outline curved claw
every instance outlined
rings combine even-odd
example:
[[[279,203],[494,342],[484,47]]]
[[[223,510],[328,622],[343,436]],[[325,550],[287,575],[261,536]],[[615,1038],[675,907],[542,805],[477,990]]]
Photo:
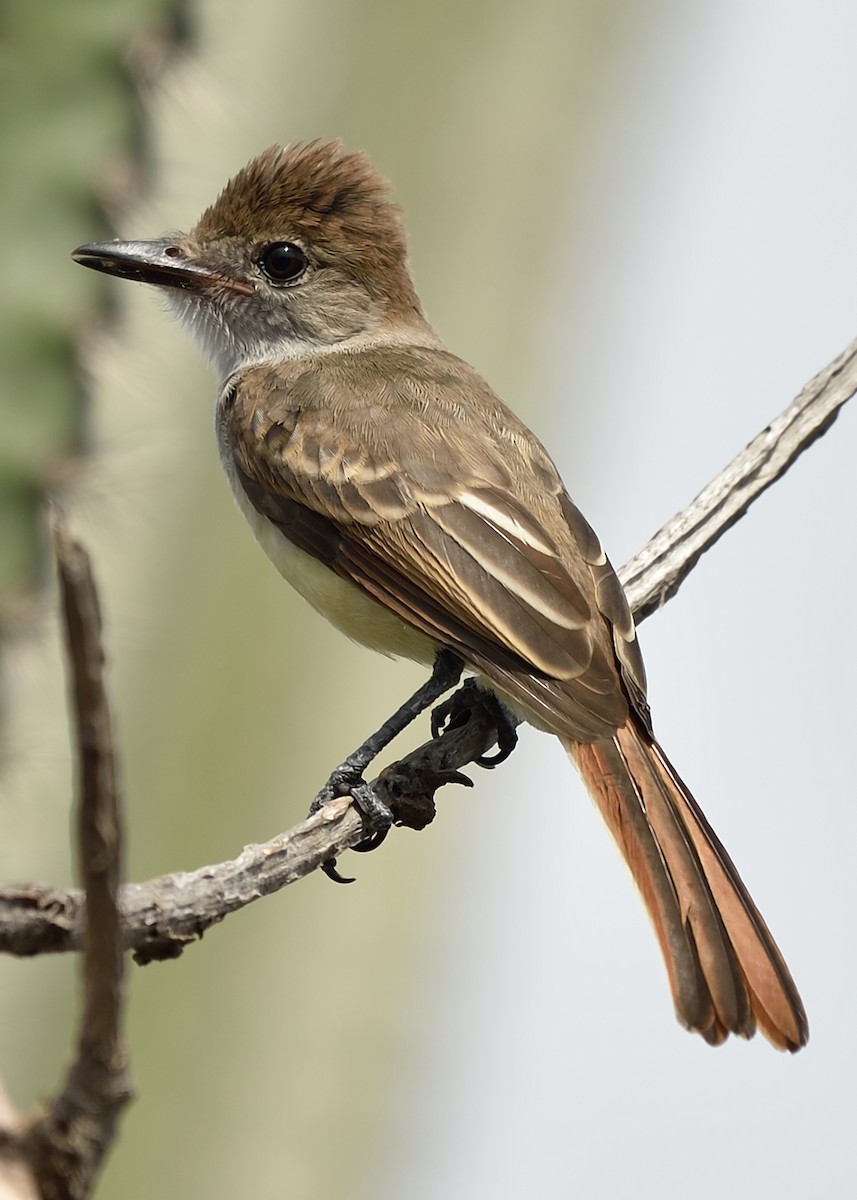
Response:
[[[518,737],[516,730],[517,720],[496,695],[480,687],[471,678],[446,700],[434,708],[431,715],[432,736],[436,738],[446,731],[463,726],[469,718],[474,707],[480,706],[490,715],[497,732],[497,749],[495,753],[483,755],[473,760],[477,765],[486,769],[492,769],[507,759],[517,745]]]
[[[367,838],[355,845],[351,847],[352,851],[360,853],[367,853],[375,850],[383,843],[389,831],[389,827],[386,829],[382,829],[373,833]]]
[[[473,760],[476,765],[485,769],[493,769],[498,765],[505,761],[511,754],[513,747],[512,748],[502,749],[498,748],[494,753],[477,757]]]
[[[355,882],[355,877],[345,877],[338,872],[337,867],[337,860],[334,858],[325,861],[321,867],[322,872],[330,879],[334,882],[340,884],[349,884]]]
[[[474,704],[481,701],[481,696],[476,695],[478,690],[474,680],[469,679],[455,692],[431,711],[431,730],[433,738],[438,738],[443,732],[466,725]]]
[[[435,707],[430,714],[430,719],[431,735],[434,740],[440,737],[450,713],[451,705],[451,701],[447,700]]]
[[[349,794],[351,781],[342,764],[341,765],[332,772],[327,781],[315,796],[310,805],[308,815],[312,816],[325,804],[331,800]],[[358,776],[352,782],[358,781]]]
[[[337,771],[331,778],[315,799],[310,812],[316,811],[323,803],[334,795],[350,793],[354,802],[373,829],[369,836],[351,848],[357,852],[366,853],[376,849],[382,844],[393,822],[393,817],[389,808],[380,799],[366,782],[359,777],[347,782],[345,772]],[[336,883],[347,884],[355,881],[354,877],[344,877],[338,871],[335,858],[324,861],[321,868],[324,874]],[[344,786],[347,792],[339,792],[339,788]]]
[[[443,785],[450,785],[455,784],[471,788],[475,786],[473,780],[462,772],[457,770],[451,770],[443,773],[443,777],[441,781]]]
[[[478,765],[486,769],[492,769],[508,759],[516,747],[518,738],[515,728],[503,714],[497,726],[498,734],[497,750],[491,754],[481,756],[473,761]]]

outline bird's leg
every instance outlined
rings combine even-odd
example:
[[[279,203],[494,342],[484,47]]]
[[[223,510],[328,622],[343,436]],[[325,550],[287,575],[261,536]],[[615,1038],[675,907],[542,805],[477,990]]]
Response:
[[[350,794],[372,828],[371,836],[355,848],[363,851],[376,848],[382,842],[394,819],[387,805],[382,802],[363,778],[363,773],[376,756],[417,717],[459,681],[463,667],[461,659],[450,650],[440,650],[436,656],[431,676],[379,729],[368,738],[335,769],[313,801],[310,810],[311,814],[331,798]],[[346,882],[335,870],[335,862],[324,864],[325,873],[340,882]]]
[[[491,769],[505,761],[516,747],[518,739],[516,728],[520,721],[491,690],[479,686],[475,679],[468,679],[452,696],[433,709],[431,717],[432,736],[437,738],[443,731],[464,726],[467,722],[474,707],[478,706],[486,711],[494,723],[497,734],[497,752],[481,756],[473,761],[482,768]]]

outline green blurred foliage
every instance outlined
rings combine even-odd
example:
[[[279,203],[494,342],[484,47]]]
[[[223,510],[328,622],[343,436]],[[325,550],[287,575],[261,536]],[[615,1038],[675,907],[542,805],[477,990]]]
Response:
[[[0,628],[9,598],[34,584],[42,575],[44,549],[38,513],[46,490],[63,481],[69,457],[87,452],[87,399],[74,366],[74,344],[88,316],[80,302],[90,296],[93,308],[105,289],[96,277],[83,282],[73,272],[68,253],[84,228],[94,237],[111,233],[104,206],[122,202],[122,194],[141,181],[140,156],[143,135],[138,95],[129,66],[132,47],[146,36],[168,45],[185,33],[185,3],[167,0],[7,0],[0,10],[0,256],[3,265],[3,286],[0,290],[0,362],[3,374],[0,413]]]

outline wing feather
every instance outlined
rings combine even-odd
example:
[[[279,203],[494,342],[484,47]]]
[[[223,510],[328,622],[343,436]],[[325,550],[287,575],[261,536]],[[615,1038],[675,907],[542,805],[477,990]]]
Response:
[[[376,391],[350,377],[338,386],[330,374],[336,355],[321,364],[283,364],[247,371],[224,400],[220,420],[222,449],[228,465],[255,507],[291,539],[408,624],[454,650],[548,728],[584,740],[607,736],[628,717],[628,701],[618,676],[627,677],[634,700],[644,695],[644,677],[624,596],[595,535],[568,498],[546,453],[475,375],[482,392],[466,419],[476,423],[480,457],[473,461],[472,440],[455,437],[465,393],[450,393],[449,361],[439,375],[448,391],[440,404],[427,405],[425,380],[416,386],[406,375]],[[380,366],[374,379],[388,380],[393,376]],[[519,461],[520,470],[510,474],[509,462]]]

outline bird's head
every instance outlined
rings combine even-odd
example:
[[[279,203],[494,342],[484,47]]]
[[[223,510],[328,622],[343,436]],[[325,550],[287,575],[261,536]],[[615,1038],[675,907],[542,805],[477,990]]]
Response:
[[[111,241],[83,246],[73,253],[76,261],[99,271],[160,286],[223,377],[250,363],[321,351],[381,334],[426,332],[427,328],[406,264],[406,239],[398,208],[390,201],[388,185],[363,154],[344,151],[340,143],[316,142],[269,148],[239,171],[191,231],[149,241]]]

